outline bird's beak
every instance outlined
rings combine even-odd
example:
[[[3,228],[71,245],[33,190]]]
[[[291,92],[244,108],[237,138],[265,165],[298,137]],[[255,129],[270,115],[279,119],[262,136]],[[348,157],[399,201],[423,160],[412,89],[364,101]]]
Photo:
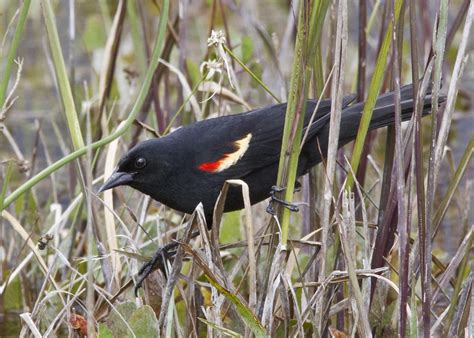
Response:
[[[124,172],[116,171],[108,178],[108,179],[99,189],[97,193],[98,194],[106,190],[122,185],[126,185],[131,182],[132,182],[133,179],[132,174]]]

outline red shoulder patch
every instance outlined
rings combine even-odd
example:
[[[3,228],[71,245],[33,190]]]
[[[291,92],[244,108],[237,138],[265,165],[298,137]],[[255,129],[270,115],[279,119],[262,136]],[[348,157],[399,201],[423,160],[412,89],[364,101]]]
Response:
[[[216,172],[219,168],[223,159],[218,160],[213,162],[208,162],[200,164],[198,167],[200,170],[210,172]]]
[[[234,152],[228,153],[223,154],[221,158],[215,161],[211,162],[206,162],[199,165],[198,168],[203,171],[214,173],[216,172],[220,172],[228,168],[237,163],[240,158],[244,155],[248,148],[252,136],[251,132],[241,139],[234,141],[233,143],[235,150]]]

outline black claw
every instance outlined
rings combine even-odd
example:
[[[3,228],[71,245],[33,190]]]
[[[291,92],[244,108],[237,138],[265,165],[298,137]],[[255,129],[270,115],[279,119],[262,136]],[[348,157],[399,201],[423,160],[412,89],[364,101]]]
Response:
[[[273,207],[272,202],[273,201],[270,201],[266,209],[266,212],[273,216],[276,214],[276,213]]]
[[[152,272],[158,269],[166,276],[166,262],[171,258],[175,256],[178,243],[171,243],[167,245],[159,248],[158,249],[150,260],[141,267],[138,273],[138,277],[137,282],[135,286],[134,291],[136,298],[138,295],[138,290],[141,288],[144,281]]]
[[[276,186],[272,186],[270,193],[270,197],[271,199],[268,206],[266,210],[269,214],[274,215],[275,215],[275,211],[273,207],[273,203],[275,202],[279,203],[293,212],[297,212],[299,211],[299,207],[294,204],[290,203],[275,196],[275,194],[281,192],[285,190],[285,188]]]
[[[271,188],[270,195],[273,196],[276,194],[274,193],[282,192],[286,189],[285,187],[281,187],[274,185]]]
[[[158,248],[158,249],[150,260],[142,266],[138,273],[138,278],[134,290],[136,298],[138,295],[138,290],[141,288],[144,281],[152,272],[159,269],[164,275],[167,279],[167,261],[176,256],[178,247],[181,244],[178,242],[173,242]],[[199,235],[199,231],[195,231],[191,233],[189,240],[196,237]]]

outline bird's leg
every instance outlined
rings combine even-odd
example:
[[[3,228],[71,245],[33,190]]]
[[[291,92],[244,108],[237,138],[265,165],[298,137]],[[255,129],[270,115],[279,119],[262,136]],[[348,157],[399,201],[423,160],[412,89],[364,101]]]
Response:
[[[176,254],[176,249],[179,244],[176,242],[160,247],[159,247],[151,259],[142,266],[138,273],[138,277],[137,282],[135,286],[135,296],[139,295],[138,294],[138,290],[141,288],[144,281],[152,272],[158,269],[163,272],[165,276],[167,275],[166,270],[166,262]]]
[[[276,186],[272,186],[270,193],[270,201],[266,211],[272,215],[275,215],[275,210],[273,207],[273,203],[275,202],[279,203],[290,210],[291,211],[296,212],[300,211],[297,205],[291,203],[277,197],[276,198],[276,193],[283,192],[286,188]]]
[[[141,267],[138,273],[138,277],[137,282],[135,286],[135,295],[137,296],[139,288],[140,289],[144,281],[152,272],[158,269],[167,277],[166,262],[175,256],[177,251],[177,247],[179,246],[179,242],[174,242],[158,248],[152,258]],[[198,231],[191,233],[191,238],[195,238],[199,235]]]

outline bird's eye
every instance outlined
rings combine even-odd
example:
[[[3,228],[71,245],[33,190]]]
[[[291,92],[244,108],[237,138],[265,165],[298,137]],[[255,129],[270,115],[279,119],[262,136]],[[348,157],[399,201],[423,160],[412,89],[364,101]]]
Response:
[[[142,157],[138,158],[137,158],[135,162],[135,167],[139,169],[140,169],[146,166],[146,159]]]

